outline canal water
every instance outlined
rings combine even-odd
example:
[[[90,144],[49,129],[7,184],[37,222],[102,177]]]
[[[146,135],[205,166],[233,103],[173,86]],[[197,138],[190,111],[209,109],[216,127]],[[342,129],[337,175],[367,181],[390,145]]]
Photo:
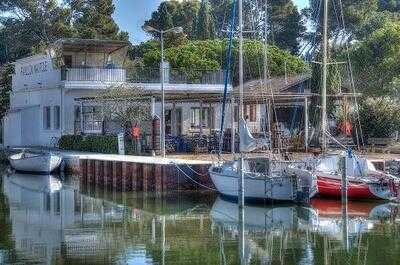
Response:
[[[350,202],[346,208],[338,201],[314,199],[309,207],[286,204],[247,204],[244,208],[245,219],[239,223],[239,209],[236,203],[209,192],[180,192],[165,194],[161,197],[151,193],[122,193],[83,185],[73,177],[64,178],[45,176],[27,175],[5,172],[0,179],[0,264],[187,264],[396,264],[400,264],[400,222],[397,205],[379,202]]]

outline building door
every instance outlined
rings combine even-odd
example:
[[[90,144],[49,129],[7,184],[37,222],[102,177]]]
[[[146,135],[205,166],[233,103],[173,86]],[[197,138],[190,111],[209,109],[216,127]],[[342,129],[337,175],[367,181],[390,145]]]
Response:
[[[176,114],[176,122],[175,127],[177,131],[176,130],[177,135],[182,135],[182,108],[178,108],[174,111],[176,112],[175,116]]]
[[[165,134],[167,135],[171,135],[172,133],[172,110],[165,110]]]
[[[64,59],[64,64],[67,68],[71,68],[72,66],[72,56],[70,55],[66,55],[62,58]]]
[[[165,121],[166,125],[165,130],[166,135],[172,135],[177,136],[182,134],[182,108],[176,108],[174,109],[170,109],[165,111]]]

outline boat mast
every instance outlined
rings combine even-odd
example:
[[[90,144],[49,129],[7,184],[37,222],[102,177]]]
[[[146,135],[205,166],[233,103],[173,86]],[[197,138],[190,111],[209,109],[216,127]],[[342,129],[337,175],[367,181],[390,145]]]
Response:
[[[321,101],[322,115],[321,119],[322,119],[321,129],[322,137],[321,147],[323,152],[326,152],[327,148],[327,140],[326,136],[327,128],[327,83],[328,63],[327,59],[328,55],[328,45],[329,47],[328,38],[328,0],[324,0],[324,7],[323,30],[323,60],[322,64],[323,64],[322,78]]]
[[[239,248],[240,264],[245,264],[244,256],[245,252],[244,227],[244,192],[245,194],[244,187],[245,189],[244,180],[244,173],[243,169],[244,161],[244,156],[242,150],[240,150],[240,178],[238,178],[238,191],[239,213],[239,225],[240,223],[239,232]],[[243,70],[243,4],[242,0],[238,0],[239,26],[239,118],[238,120],[239,124],[238,128],[239,132],[239,136],[241,135],[240,128],[240,122],[244,121],[243,96],[243,77],[244,79]],[[242,141],[242,139],[239,140]]]
[[[269,76],[268,71],[268,0],[265,0],[265,15],[264,20],[265,18],[264,25],[264,75],[264,85],[267,89],[268,85],[268,80]],[[268,108],[266,111],[267,115],[268,133],[270,148],[271,151],[273,149],[272,142],[271,121],[272,115],[270,112],[269,104],[271,104],[270,100],[268,99],[267,98]],[[270,91],[271,93],[272,95],[272,91]]]
[[[243,105],[244,107],[243,100],[243,88],[244,84],[243,78],[244,80],[243,63],[243,5],[242,0],[239,0],[238,11],[239,9],[239,98],[240,96],[239,103],[239,119],[244,119],[244,112]]]

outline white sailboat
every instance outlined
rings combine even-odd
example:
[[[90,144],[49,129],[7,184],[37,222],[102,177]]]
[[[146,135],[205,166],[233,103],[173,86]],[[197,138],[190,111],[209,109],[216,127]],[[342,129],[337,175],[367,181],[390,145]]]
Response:
[[[239,107],[239,112],[240,120],[239,124],[240,146],[240,158],[232,161],[224,162],[218,162],[210,167],[209,173],[215,186],[220,193],[227,196],[235,197],[239,197],[239,200],[246,198],[255,199],[263,199],[283,201],[307,201],[317,193],[316,182],[316,178],[310,171],[295,167],[290,167],[289,164],[283,161],[275,161],[269,157],[249,158],[245,158],[244,153],[252,151],[266,144],[264,141],[256,140],[251,134],[244,119],[243,110],[243,50],[242,5],[241,0],[239,0],[239,92],[240,96]]]
[[[62,161],[62,157],[56,154],[48,152],[27,152],[25,151],[20,153],[9,156],[9,161],[11,165],[15,170],[25,172],[46,173],[50,173],[58,169]]]

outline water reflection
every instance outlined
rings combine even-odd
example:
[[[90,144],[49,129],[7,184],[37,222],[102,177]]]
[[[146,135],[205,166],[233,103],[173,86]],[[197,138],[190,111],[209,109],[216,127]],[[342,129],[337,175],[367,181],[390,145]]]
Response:
[[[380,264],[383,259],[386,264],[396,264],[400,257],[397,251],[390,250],[399,245],[400,228],[397,223],[398,206],[390,203],[362,202],[348,202],[347,221],[343,218],[341,201],[313,200],[310,207],[287,204],[244,205],[244,221],[240,223],[237,203],[208,193],[184,193],[166,194],[161,198],[150,193],[120,193],[82,185],[72,179],[65,182],[54,176],[40,176],[13,174],[0,179],[0,264],[16,263],[55,264],[239,264],[242,258],[242,264],[367,264]],[[244,241],[243,258],[239,248],[240,235]],[[348,251],[344,246],[344,234],[348,242]]]

